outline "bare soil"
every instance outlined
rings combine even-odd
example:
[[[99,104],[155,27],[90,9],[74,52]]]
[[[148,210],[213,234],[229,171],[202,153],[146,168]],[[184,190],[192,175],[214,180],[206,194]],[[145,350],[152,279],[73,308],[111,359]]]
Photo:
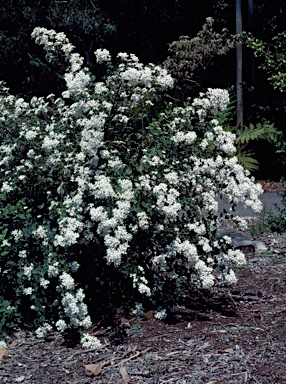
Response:
[[[104,346],[99,350],[84,350],[78,345],[72,348],[66,346],[61,335],[52,332],[45,341],[37,339],[29,332],[19,331],[7,338],[9,357],[3,357],[0,363],[0,384],[6,383],[43,384],[67,383],[71,384],[98,383],[147,384],[151,383],[210,384],[259,383],[286,383],[286,237],[269,235],[255,238],[265,242],[268,248],[266,252],[247,255],[248,265],[236,271],[240,281],[234,288],[217,287],[210,291],[186,299],[184,305],[175,307],[168,323],[154,319],[152,311],[146,313],[141,321],[130,318],[124,318],[119,309],[115,325],[108,327],[95,326],[89,331],[99,337]]]

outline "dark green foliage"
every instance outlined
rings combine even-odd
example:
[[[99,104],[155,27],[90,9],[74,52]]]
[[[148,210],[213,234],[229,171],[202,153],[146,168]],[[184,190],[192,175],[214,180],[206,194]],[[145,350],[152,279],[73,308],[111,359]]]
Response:
[[[263,121],[262,123],[255,124],[249,124],[249,126],[244,126],[243,129],[239,129],[235,126],[229,126],[225,129],[235,134],[236,136],[235,144],[236,142],[237,150],[236,155],[240,163],[243,167],[251,172],[257,171],[259,168],[259,161],[255,157],[255,152],[252,150],[251,145],[254,141],[260,141],[262,140],[271,143],[274,147],[279,148],[279,143],[281,143],[282,137],[282,132],[277,129],[273,124],[267,121]]]
[[[266,121],[265,122],[256,124],[256,126],[252,124],[251,124],[247,127],[246,125],[241,131],[236,133],[237,134],[236,143],[241,145],[246,144],[253,140],[266,140],[270,142],[276,142],[278,138],[282,133],[278,131],[276,127],[272,124]]]
[[[192,89],[203,89],[206,83],[205,79],[207,70],[213,63],[214,59],[218,56],[225,56],[229,51],[235,47],[235,38],[225,29],[220,33],[215,32],[213,28],[214,19],[210,18],[207,18],[202,28],[194,38],[190,38],[187,36],[181,36],[178,41],[172,42],[169,46],[169,55],[165,61],[164,65],[176,80],[176,91],[180,93],[183,100],[185,94],[189,96]]]
[[[0,78],[5,80],[12,91],[17,95],[28,96],[35,94],[42,95],[59,92],[63,87],[62,75],[64,71],[56,70],[47,63],[41,50],[31,40],[30,36],[33,29],[38,26],[50,28],[65,32],[73,41],[86,60],[86,65],[91,68],[93,64],[92,59],[94,50],[102,45],[107,45],[105,40],[111,41],[116,29],[115,25],[111,22],[107,15],[102,12],[98,5],[98,0],[71,0],[67,1],[45,0],[34,1],[30,0],[2,0],[0,6]]]
[[[282,200],[283,207],[281,208],[277,207],[279,213],[277,214],[273,213],[272,211],[268,212],[268,216],[266,220],[266,224],[269,229],[273,232],[284,234],[286,233],[286,183],[284,180],[284,188],[282,192],[278,192]]]
[[[282,32],[273,37],[271,42],[267,44],[263,41],[253,37],[254,36],[243,36],[243,41],[245,41],[247,45],[253,49],[257,57],[262,58],[259,68],[265,70],[268,75],[268,80],[270,81],[274,88],[280,90],[281,92],[286,91],[286,45],[285,41],[286,37],[286,32]]]

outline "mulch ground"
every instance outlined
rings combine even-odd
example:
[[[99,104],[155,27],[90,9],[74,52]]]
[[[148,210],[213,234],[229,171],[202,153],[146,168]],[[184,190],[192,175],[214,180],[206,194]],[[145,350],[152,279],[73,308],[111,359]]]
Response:
[[[169,323],[155,320],[151,311],[146,313],[141,321],[122,317],[119,310],[116,325],[103,328],[94,326],[91,331],[101,339],[103,346],[100,350],[84,350],[78,345],[72,348],[66,346],[61,335],[53,333],[45,340],[36,339],[32,334],[22,331],[16,332],[7,339],[8,345],[7,349],[9,357],[3,358],[0,364],[0,383],[49,384],[62,383],[76,384],[93,383],[118,384],[178,383],[185,384],[286,383],[286,236],[268,236],[256,238],[267,243],[268,250],[263,253],[247,255],[248,265],[236,271],[239,277],[238,285],[231,288],[216,288],[211,291],[203,293],[200,298],[189,298],[184,306],[175,307]]]
[[[258,182],[262,187],[265,193],[266,192],[279,192],[283,191],[284,186],[284,182],[274,182],[270,180],[257,180],[257,184]]]

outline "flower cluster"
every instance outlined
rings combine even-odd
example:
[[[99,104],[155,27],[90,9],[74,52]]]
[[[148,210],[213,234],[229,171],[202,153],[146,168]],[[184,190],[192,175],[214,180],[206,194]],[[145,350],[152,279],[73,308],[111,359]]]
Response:
[[[88,348],[97,349],[101,347],[102,345],[100,341],[97,337],[92,336],[87,333],[86,333],[82,336],[81,340],[81,343],[84,348]]]

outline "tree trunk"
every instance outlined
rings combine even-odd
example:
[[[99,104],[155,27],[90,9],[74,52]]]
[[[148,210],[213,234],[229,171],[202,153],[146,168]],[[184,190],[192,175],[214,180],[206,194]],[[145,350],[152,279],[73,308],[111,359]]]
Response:
[[[236,78],[237,100],[237,128],[242,129],[243,127],[243,104],[242,69],[242,45],[241,43],[237,43],[236,48]],[[236,34],[240,34],[242,31],[242,17],[241,4],[241,0],[236,0]]]
[[[253,87],[255,86],[255,73],[254,56],[254,52],[252,48],[249,48],[249,66],[250,72],[249,74],[250,86]],[[248,0],[248,32],[254,33],[253,18],[253,0]]]

